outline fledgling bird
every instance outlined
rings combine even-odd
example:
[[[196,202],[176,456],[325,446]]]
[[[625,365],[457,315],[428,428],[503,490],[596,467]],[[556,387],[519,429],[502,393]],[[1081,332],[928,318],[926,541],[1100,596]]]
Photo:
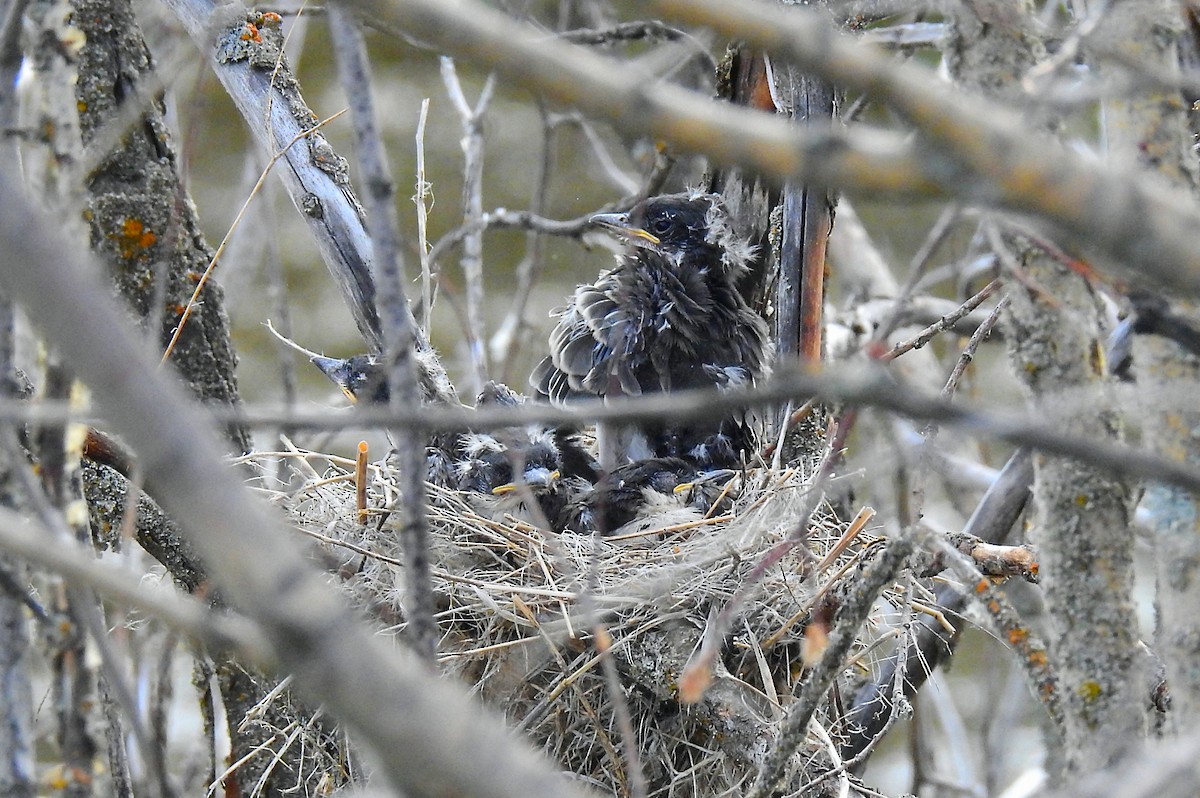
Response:
[[[334,358],[318,355],[310,358],[311,362],[329,379],[342,390],[343,394],[352,402],[356,403],[360,401],[376,404],[388,404],[390,394],[386,373],[381,366],[378,356],[373,354],[360,354],[345,358]]]
[[[345,358],[335,358],[312,354],[310,361],[331,381],[340,388],[344,395],[353,403],[384,405],[389,404],[390,396],[388,375],[379,356],[373,353],[364,353]],[[452,489],[456,487],[455,466],[461,433],[438,431],[431,434],[426,444],[426,480],[441,487]]]
[[[508,428],[489,433],[468,432],[461,434],[458,445],[456,488],[474,495],[477,506],[494,520],[505,521],[506,515],[537,526],[556,527],[566,507],[583,485],[589,487],[599,477],[598,466],[574,430],[534,425],[520,428]],[[527,400],[501,383],[488,382],[478,397],[476,406],[519,406]],[[536,510],[526,502],[530,495],[536,501]]]
[[[596,214],[592,222],[618,235],[626,244],[613,269],[603,272],[594,284],[578,286],[549,339],[550,353],[536,368],[530,380],[540,395],[558,403],[585,397],[611,398],[704,387],[733,387],[751,384],[766,374],[768,357],[767,325],[747,304],[735,286],[753,259],[755,249],[735,234],[719,196],[687,192],[648,198],[626,213]],[[622,430],[599,428],[601,464],[608,469],[649,457],[681,457],[703,467],[736,467],[741,452],[754,448],[754,432],[744,418],[731,416],[714,422],[644,424]]]
[[[506,514],[532,524],[553,524],[583,486],[589,488],[599,475],[597,463],[574,430],[538,425],[487,432],[440,432],[433,435],[426,449],[426,480],[441,487],[469,493],[482,512],[494,520],[504,521]],[[312,357],[313,363],[353,401],[382,404],[388,402],[387,382],[378,358],[373,355],[357,355],[347,359]],[[526,399],[502,383],[488,382],[477,398],[476,406],[520,406]],[[525,503],[531,494],[538,506],[537,512]]]
[[[725,486],[737,473],[727,469],[698,472],[695,465],[681,458],[667,457],[641,460],[620,467],[606,474],[596,482],[592,490],[583,492],[565,508],[560,525],[563,529],[582,534],[596,532],[609,537],[636,520],[651,525],[661,521],[664,526],[690,518],[699,519],[715,507],[718,512],[729,508],[730,502]]]
[[[678,484],[673,492],[680,497],[686,505],[695,509],[706,517],[725,514],[731,511],[737,492],[730,483],[739,472],[733,469],[722,468],[702,472],[695,475],[690,481]]]
[[[380,355],[373,353],[355,355],[348,358],[331,358],[308,351],[276,333],[283,342],[309,355],[310,361],[332,381],[337,384],[351,401],[367,401],[378,404],[387,404],[390,397],[389,376]],[[457,404],[456,394],[435,352],[428,348],[417,348],[414,354],[415,375],[418,389],[422,402],[438,404]]]

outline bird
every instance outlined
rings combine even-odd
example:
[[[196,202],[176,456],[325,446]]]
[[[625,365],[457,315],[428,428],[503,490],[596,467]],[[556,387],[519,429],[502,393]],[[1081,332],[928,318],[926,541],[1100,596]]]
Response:
[[[1172,341],[1184,351],[1194,356],[1200,355],[1200,331],[1183,315],[1174,312],[1168,299],[1160,294],[1143,289],[1135,289],[1128,293],[1129,311],[1110,333],[1106,347],[1106,359],[1111,373],[1122,381],[1135,382],[1133,371],[1133,339],[1135,335],[1156,335]]]
[[[389,375],[382,356],[376,353],[357,354],[347,358],[332,358],[308,351],[276,333],[285,343],[309,355],[310,361],[328,378],[341,388],[343,392],[352,402],[365,401],[375,404],[388,404],[390,397]],[[416,349],[414,360],[417,389],[424,403],[457,404],[456,393],[433,349]]]
[[[582,398],[613,398],[706,387],[731,388],[754,384],[768,371],[769,350],[767,325],[738,292],[737,280],[747,272],[757,250],[735,234],[719,195],[690,192],[647,198],[627,212],[596,214],[589,220],[625,242],[614,267],[601,273],[595,283],[578,286],[549,337],[549,354],[535,367],[530,380],[538,396],[559,404]],[[688,423],[656,422],[615,429],[605,424],[598,427],[601,465],[608,470],[645,458],[678,457],[703,467],[737,467],[741,453],[755,448],[753,427],[742,416],[730,416],[717,421]]]
[[[314,354],[309,359],[327,378],[340,388],[344,395],[354,404],[387,405],[391,401],[388,374],[379,355],[374,353],[361,353],[343,359]],[[454,470],[461,434],[436,430],[429,437],[426,447],[426,480],[440,487],[456,489],[456,482]]]
[[[589,489],[599,477],[598,465],[576,432],[572,429],[534,424],[523,427],[507,428],[490,432],[467,432],[460,435],[457,446],[458,458],[455,465],[457,489],[474,496],[478,507],[492,520],[504,522],[511,518],[543,528],[556,529],[567,506],[584,486]],[[521,406],[527,399],[502,383],[488,381],[477,398],[476,406]],[[537,508],[527,502],[531,496]]]
[[[697,510],[706,517],[725,514],[733,510],[733,501],[737,494],[731,490],[731,480],[741,472],[733,469],[717,468],[698,473],[688,481],[677,485],[672,491],[681,497],[684,504]]]
[[[350,356],[349,358],[334,358],[315,354],[309,359],[323,374],[342,390],[343,394],[353,403],[361,401],[374,404],[388,404],[390,395],[386,371],[382,368],[379,356],[369,353]]]
[[[590,490],[583,491],[563,510],[560,530],[584,534],[596,532],[603,536],[612,536],[634,522],[663,526],[689,519],[699,519],[711,511],[723,512],[730,507],[731,501],[726,486],[737,473],[731,469],[716,469],[700,472],[695,465],[682,458],[664,457],[639,460],[619,467],[601,477]]]
[[[502,522],[510,518],[539,526],[555,527],[566,506],[581,489],[588,488],[599,478],[598,465],[575,429],[536,424],[487,432],[468,430],[434,433],[426,449],[426,479],[434,485],[468,494],[485,517]],[[386,405],[388,398],[386,374],[377,355],[363,354],[345,358],[312,357],[311,361],[353,401]],[[488,381],[476,399],[476,407],[523,405],[527,399],[503,383]],[[535,498],[536,510],[526,502],[529,496]]]

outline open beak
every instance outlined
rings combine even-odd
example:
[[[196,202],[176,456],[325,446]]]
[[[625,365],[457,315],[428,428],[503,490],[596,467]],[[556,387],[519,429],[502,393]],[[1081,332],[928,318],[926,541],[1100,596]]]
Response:
[[[561,474],[559,470],[549,471],[543,468],[536,468],[527,470],[524,476],[524,483],[532,488],[541,487],[548,487],[560,478]],[[503,495],[518,490],[518,483],[511,482],[492,488],[492,495]]]
[[[628,213],[602,213],[591,216],[588,222],[602,227],[624,238],[631,239],[641,239],[656,246],[662,243],[660,239],[642,228],[630,226]]]

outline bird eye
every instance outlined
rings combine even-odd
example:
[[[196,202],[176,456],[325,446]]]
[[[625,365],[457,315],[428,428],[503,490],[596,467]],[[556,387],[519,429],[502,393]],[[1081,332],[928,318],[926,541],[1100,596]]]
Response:
[[[651,223],[650,232],[660,236],[670,231],[673,226],[674,220],[669,217],[661,217],[656,219]]]

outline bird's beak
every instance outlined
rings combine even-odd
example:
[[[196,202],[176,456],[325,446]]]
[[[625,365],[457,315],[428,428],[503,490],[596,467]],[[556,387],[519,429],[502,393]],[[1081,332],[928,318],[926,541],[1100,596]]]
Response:
[[[357,403],[357,398],[351,391],[349,387],[350,377],[349,371],[351,362],[347,359],[333,358],[322,356],[313,356],[310,360],[325,376],[337,385],[352,403]]]
[[[632,239],[642,239],[656,246],[662,243],[660,239],[642,228],[634,227],[629,224],[629,217],[627,213],[602,213],[591,216],[588,222],[602,227],[615,233],[620,236]]]
[[[559,470],[549,471],[539,468],[529,470],[524,476],[524,483],[532,487],[547,487],[559,479],[561,475]],[[493,495],[503,495],[518,490],[518,483],[512,482],[492,488]]]
[[[689,491],[698,484],[721,479],[731,479],[737,472],[731,469],[719,469],[702,474],[697,478],[691,481],[679,484],[673,490],[674,495],[679,495]]]

